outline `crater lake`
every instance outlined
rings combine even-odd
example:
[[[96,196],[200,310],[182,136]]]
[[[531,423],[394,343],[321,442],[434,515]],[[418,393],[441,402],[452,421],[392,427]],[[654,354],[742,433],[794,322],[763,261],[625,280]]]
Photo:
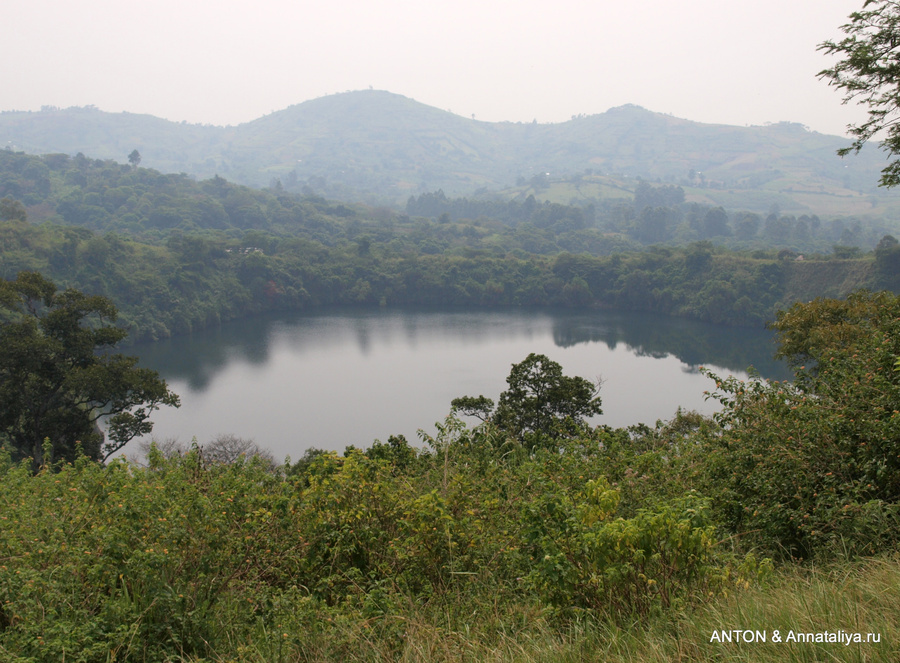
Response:
[[[402,433],[413,444],[420,443],[419,430],[434,435],[434,423],[447,417],[454,397],[484,395],[497,400],[512,365],[535,351],[561,364],[565,373],[600,382],[603,413],[590,421],[617,427],[672,418],[678,408],[712,414],[719,404],[705,395],[715,383],[699,371],[704,366],[718,375],[747,379],[749,366],[768,379],[789,379],[787,365],[773,360],[774,333],[763,328],[735,328],[649,314],[594,311],[511,309],[497,310],[363,309],[355,308],[272,314],[239,320],[194,334],[128,348],[127,352],[141,357],[141,365],[157,370],[181,399],[181,408],[164,408],[154,414],[154,439],[204,444],[222,433],[249,438],[281,460],[288,455],[297,460],[310,447],[341,451],[350,444],[365,449],[375,440]],[[122,452],[131,457],[138,456],[139,440],[132,441]]]

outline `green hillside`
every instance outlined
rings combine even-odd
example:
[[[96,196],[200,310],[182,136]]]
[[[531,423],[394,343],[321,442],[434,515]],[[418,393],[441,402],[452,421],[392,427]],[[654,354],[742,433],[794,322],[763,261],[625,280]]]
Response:
[[[296,195],[276,189],[257,190],[218,178],[198,182],[184,175],[165,175],[151,169],[58,154],[39,157],[4,150],[0,154],[0,277],[11,280],[22,270],[40,271],[59,284],[110,297],[121,307],[121,322],[131,330],[133,339],[158,339],[269,310],[340,304],[383,305],[533,306],[556,305],[654,312],[725,324],[760,325],[792,302],[822,296],[842,296],[860,286],[897,288],[900,246],[875,226],[865,229],[826,225],[811,217],[750,219],[752,234],[743,235],[748,218],[712,208],[666,201],[682,196],[678,187],[638,184],[634,201],[626,198],[609,210],[527,200],[472,201],[431,194],[409,199],[405,213]],[[832,250],[832,242],[846,237],[857,242]],[[857,247],[879,245],[874,255]],[[678,240],[680,246],[660,247],[667,240]]]
[[[834,154],[847,140],[812,132],[797,124],[746,127],[700,124],[628,105],[557,124],[482,122],[452,114],[388,92],[368,90],[338,94],[305,102],[238,126],[220,127],[175,123],[144,115],[103,112],[94,108],[46,109],[39,112],[0,112],[0,140],[11,149],[33,153],[83,153],[93,157],[123,161],[134,148],[140,151],[144,165],[166,172],[183,172],[203,179],[219,175],[244,184],[266,186],[277,180],[288,190],[308,190],[338,198],[398,203],[413,194],[442,189],[448,194],[465,195],[507,188],[537,176],[566,181],[575,176],[606,176],[618,186],[635,177],[689,186],[698,202],[767,212],[774,203],[783,209],[825,215],[881,215],[896,208],[898,197],[874,187],[884,160],[874,147],[843,161]]]

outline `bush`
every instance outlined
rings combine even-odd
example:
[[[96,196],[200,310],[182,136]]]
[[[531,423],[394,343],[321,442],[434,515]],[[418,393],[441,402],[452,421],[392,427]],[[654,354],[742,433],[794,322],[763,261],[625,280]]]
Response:
[[[716,397],[725,407],[717,419],[723,430],[705,436],[703,470],[707,494],[716,497],[717,509],[732,530],[747,536],[754,543],[787,556],[802,558],[846,552],[869,555],[890,548],[900,537],[900,377],[893,366],[900,353],[900,298],[891,294],[858,292],[845,301],[822,300],[796,305],[781,314],[774,325],[781,341],[779,355],[787,358],[797,374],[792,384],[716,378]]]
[[[571,498],[548,491],[529,511],[525,534],[535,563],[527,579],[550,604],[565,609],[589,609],[619,620],[646,616],[652,612],[669,609],[726,590],[731,581],[746,583],[748,574],[756,574],[769,567],[759,567],[752,555],[739,563],[718,549],[716,528],[710,519],[706,501],[694,494],[651,508],[641,508],[633,518],[614,518],[621,496],[602,477],[587,482],[583,490]]]

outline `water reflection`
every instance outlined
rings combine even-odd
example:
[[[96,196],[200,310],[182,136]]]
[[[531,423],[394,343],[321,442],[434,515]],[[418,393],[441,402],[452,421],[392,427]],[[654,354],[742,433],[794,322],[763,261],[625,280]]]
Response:
[[[775,350],[774,337],[770,332],[757,328],[727,327],[649,314],[604,313],[600,315],[565,315],[555,318],[553,336],[555,344],[560,347],[567,347],[580,343],[601,342],[614,349],[622,342],[637,355],[662,358],[672,354],[693,369],[705,364],[712,364],[734,371],[745,371],[751,366],[764,377],[781,380],[790,378],[790,373],[785,363],[772,359]]]
[[[604,414],[596,422],[617,426],[671,417],[678,406],[710,412],[715,405],[703,399],[710,380],[696,373],[699,364],[743,378],[751,365],[765,377],[783,380],[790,376],[784,365],[772,360],[772,333],[765,330],[727,328],[645,314],[540,310],[465,311],[332,309],[325,311],[262,316],[231,323],[196,334],[132,348],[144,365],[158,370],[182,399],[182,409],[161,411],[154,418],[156,436],[204,442],[221,432],[250,437],[279,455],[298,455],[309,446],[338,449],[349,443],[364,446],[398,432],[414,440],[418,431],[445,417],[454,396],[483,394],[495,398],[504,389],[509,366],[533,352],[546,353],[570,374],[603,379]]]
[[[774,337],[770,332],[757,328],[726,327],[650,314],[609,312],[574,313],[566,310],[437,311],[424,309],[407,309],[399,311],[336,308],[310,313],[282,313],[239,320],[192,335],[134,346],[144,365],[162,371],[168,378],[185,380],[193,391],[206,389],[219,372],[235,361],[263,365],[270,361],[273,341],[282,341],[297,353],[329,351],[335,347],[355,346],[364,357],[370,354],[374,344],[405,343],[414,349],[421,342],[441,341],[476,345],[490,339],[533,338],[550,332],[555,346],[565,349],[580,344],[603,343],[612,351],[622,344],[636,355],[657,358],[674,356],[693,370],[706,363],[740,373],[752,366],[763,377],[780,380],[789,378],[791,374],[784,363],[773,359]]]

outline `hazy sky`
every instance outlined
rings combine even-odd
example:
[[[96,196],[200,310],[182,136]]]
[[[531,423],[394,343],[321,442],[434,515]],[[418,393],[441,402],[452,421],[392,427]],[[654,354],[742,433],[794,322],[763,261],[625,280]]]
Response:
[[[841,95],[815,76],[830,61],[815,48],[824,39],[837,37],[849,14],[863,6],[860,0],[380,0],[2,0],[3,36],[0,42],[0,110],[38,110],[43,104],[63,107],[93,104],[104,110],[144,113],[189,123],[236,124],[324,95],[372,87],[397,93],[478,120],[560,122],[578,114],[594,114],[627,103],[697,121],[740,125],[784,121],[799,122],[824,133],[842,134],[847,124],[863,119],[862,108],[841,105]]]

